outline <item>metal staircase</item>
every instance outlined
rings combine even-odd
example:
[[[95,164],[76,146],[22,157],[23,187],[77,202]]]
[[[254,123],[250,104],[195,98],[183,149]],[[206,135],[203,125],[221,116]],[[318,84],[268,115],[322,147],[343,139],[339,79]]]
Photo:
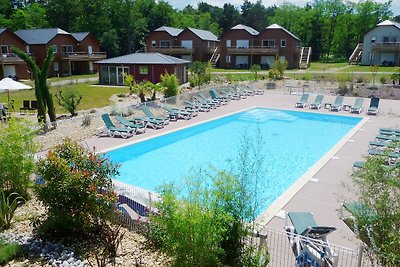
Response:
[[[362,54],[363,47],[363,43],[358,43],[356,47],[353,52],[349,58],[349,64],[358,64],[360,62]]]
[[[299,68],[303,69],[307,69],[309,67],[311,56],[311,51],[312,51],[311,47],[302,47],[301,50],[299,65]]]
[[[220,56],[220,49],[218,45],[214,50],[212,55],[209,61],[211,62],[212,67],[215,67],[218,60],[219,60]]]

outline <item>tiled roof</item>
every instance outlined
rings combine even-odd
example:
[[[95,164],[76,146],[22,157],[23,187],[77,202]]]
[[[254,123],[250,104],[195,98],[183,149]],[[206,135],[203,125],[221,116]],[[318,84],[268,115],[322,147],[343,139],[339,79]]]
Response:
[[[161,27],[160,27],[154,30],[155,31],[164,31],[170,34],[170,35],[175,37],[180,34],[183,30],[183,29],[176,28],[164,26],[163,26]]]
[[[268,29],[280,29],[284,31],[288,34],[294,38],[298,40],[300,40],[299,38],[289,31],[283,27],[277,24],[273,24],[265,28]]]
[[[252,28],[248,26],[240,24],[237,25],[231,28],[231,30],[245,30],[251,34],[252,35],[258,35],[259,33],[259,32]]]
[[[80,42],[87,37],[90,33],[91,32],[80,32],[76,33],[71,33],[71,34],[76,40]]]
[[[161,64],[165,65],[165,64],[169,65],[178,64],[187,64],[191,62],[189,61],[170,56],[158,53],[135,53],[98,61],[95,63],[102,64]]]
[[[382,22],[377,25],[378,26],[394,26],[398,28],[399,30],[400,28],[400,23],[395,22],[388,20],[386,20]]]
[[[37,29],[19,30],[14,33],[26,42],[26,43],[31,44],[46,44],[58,34],[65,34],[70,35],[70,33],[58,28],[47,28],[43,29]]]
[[[218,41],[218,37],[215,35],[210,31],[197,29],[188,27],[189,30],[191,31],[201,39],[203,40],[212,41]]]

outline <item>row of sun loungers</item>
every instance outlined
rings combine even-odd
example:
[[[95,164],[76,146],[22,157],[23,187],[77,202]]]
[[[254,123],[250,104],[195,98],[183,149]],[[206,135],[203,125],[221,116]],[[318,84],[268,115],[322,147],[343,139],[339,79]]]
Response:
[[[336,97],[333,103],[327,103],[329,102],[324,103],[324,106],[332,111],[338,111],[342,110],[344,106],[348,107],[349,112],[356,113],[360,114],[364,107],[364,98],[356,98],[356,99],[353,105],[343,105],[344,97],[342,96],[336,96]],[[372,97],[370,103],[370,104],[366,114],[377,115],[379,107],[380,98],[376,97]],[[313,102],[309,104],[309,109],[320,109],[323,104],[324,95],[318,94]],[[300,101],[295,104],[295,107],[299,108],[303,108],[307,106],[310,95],[306,93],[301,96]]]
[[[230,100],[239,100],[250,96],[263,94],[263,90],[254,90],[250,88],[240,87],[234,88],[227,88],[224,90],[220,90],[212,89],[209,91],[210,97],[205,96],[204,93],[199,93],[193,96],[193,101],[185,100],[184,103],[184,108],[173,107],[166,105],[161,105],[161,108],[166,112],[167,116],[155,116],[146,105],[141,105],[140,108],[145,116],[135,117],[130,119],[120,116],[115,116],[115,120],[121,125],[120,127],[116,126],[108,114],[102,114],[101,118],[104,121],[105,127],[99,128],[96,132],[97,137],[106,130],[107,135],[111,137],[119,136],[123,138],[127,138],[133,135],[138,134],[145,133],[146,128],[160,129],[169,124],[170,121],[176,121],[180,119],[188,120],[196,116],[198,116],[199,112],[208,112],[211,110],[227,104]]]
[[[369,142],[370,149],[368,150],[368,154],[372,156],[380,156],[385,157],[384,167],[391,168],[396,168],[400,167],[400,129],[381,128],[378,135],[376,136],[376,140]],[[365,161],[357,161],[353,163],[353,168],[365,168]]]

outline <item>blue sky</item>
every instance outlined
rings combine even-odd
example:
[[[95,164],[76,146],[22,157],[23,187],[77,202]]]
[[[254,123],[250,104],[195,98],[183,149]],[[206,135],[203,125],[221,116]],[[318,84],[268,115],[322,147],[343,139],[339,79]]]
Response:
[[[165,0],[168,2],[174,7],[178,9],[183,9],[186,5],[190,4],[195,7],[196,7],[198,2],[206,2],[212,5],[221,7],[226,3],[230,3],[238,7],[245,1],[241,0],[232,0],[228,1],[222,0],[209,0],[197,1],[177,0]],[[400,0],[393,0],[392,3],[392,10],[395,16],[396,15],[400,15]],[[262,0],[262,1],[265,6],[278,5],[282,4],[285,0]],[[308,2],[313,2],[309,0],[286,0],[286,3],[287,2],[291,2],[297,5],[304,5]],[[375,0],[376,2],[380,2],[383,3],[388,1],[386,0]],[[250,0],[250,2],[256,2],[256,0]],[[358,2],[359,1],[353,0],[350,1]]]

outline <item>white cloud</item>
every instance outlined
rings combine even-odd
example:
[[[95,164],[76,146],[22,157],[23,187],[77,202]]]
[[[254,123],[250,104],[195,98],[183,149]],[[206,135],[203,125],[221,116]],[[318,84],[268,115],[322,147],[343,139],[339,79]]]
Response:
[[[197,7],[197,3],[201,2],[205,2],[211,5],[216,6],[222,7],[225,3],[229,3],[239,8],[243,4],[244,0],[232,0],[228,1],[212,0],[205,0],[201,1],[191,2],[180,0],[167,0],[172,6],[178,9],[181,9],[190,4],[194,7]],[[262,0],[262,1],[265,6],[269,6],[276,5],[278,6],[284,2],[291,2],[295,4],[300,6],[304,6],[307,2],[309,3],[313,1],[307,0]],[[396,0],[392,1],[392,10],[394,14],[395,15],[400,15],[400,2],[399,0]],[[387,0],[374,0],[377,2],[383,3],[387,2]],[[354,2],[358,2],[358,0],[350,0]],[[256,0],[252,0],[249,2],[256,2]]]

